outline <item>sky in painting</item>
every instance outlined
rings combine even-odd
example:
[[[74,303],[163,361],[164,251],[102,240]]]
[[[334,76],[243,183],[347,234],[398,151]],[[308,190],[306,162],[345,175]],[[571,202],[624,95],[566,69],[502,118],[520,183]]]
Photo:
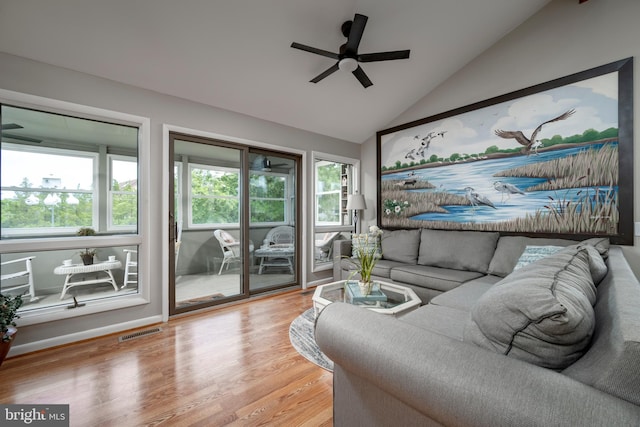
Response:
[[[611,127],[618,127],[618,74],[614,72],[483,108],[396,132],[382,135],[381,144],[382,166],[393,166],[398,160],[408,164],[411,160],[404,157],[408,151],[420,148],[422,138],[431,132],[445,134],[432,138],[429,148],[424,151],[425,160],[434,155],[446,159],[454,153],[470,155],[484,153],[487,148],[494,145],[504,149],[522,147],[513,139],[505,139],[494,135],[497,129],[509,131],[521,131],[528,138],[541,123],[556,117],[573,108],[576,112],[567,119],[544,125],[535,139],[546,139],[558,135],[565,137],[583,133],[587,128],[602,131]],[[413,160],[417,163],[423,158],[418,156]]]

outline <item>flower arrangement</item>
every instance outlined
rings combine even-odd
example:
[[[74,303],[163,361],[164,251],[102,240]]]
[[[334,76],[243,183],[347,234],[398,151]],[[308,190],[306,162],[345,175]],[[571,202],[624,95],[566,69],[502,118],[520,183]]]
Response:
[[[372,284],[371,276],[374,267],[382,255],[380,248],[379,241],[380,235],[384,232],[378,227],[374,225],[369,227],[369,233],[357,235],[354,235],[352,240],[354,257],[353,260],[357,267],[351,275],[360,274],[360,280],[363,284],[363,294],[367,295],[371,292]]]
[[[23,302],[22,298],[20,295],[13,297],[0,294],[0,332],[2,335],[1,342],[7,342],[12,341],[16,326],[15,320],[21,317],[17,314],[17,310],[22,306]],[[12,329],[13,333],[9,333]]]
[[[383,203],[384,211],[385,215],[389,216],[390,215],[394,215],[399,216],[404,210],[410,206],[410,203],[407,201],[402,201],[386,199]]]

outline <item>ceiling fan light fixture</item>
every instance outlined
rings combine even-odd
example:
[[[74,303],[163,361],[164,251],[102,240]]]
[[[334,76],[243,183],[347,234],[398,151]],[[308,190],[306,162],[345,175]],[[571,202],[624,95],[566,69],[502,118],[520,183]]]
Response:
[[[339,69],[343,71],[350,72],[351,72],[355,71],[358,67],[358,62],[353,58],[345,58],[341,60],[340,60],[338,64]]]

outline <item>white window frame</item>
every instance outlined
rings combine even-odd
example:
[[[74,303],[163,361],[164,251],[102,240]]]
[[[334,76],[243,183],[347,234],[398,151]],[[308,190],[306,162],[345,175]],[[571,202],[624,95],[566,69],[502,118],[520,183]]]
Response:
[[[341,189],[339,186],[336,190],[317,192],[318,185],[317,187],[318,182],[314,180],[315,187],[314,194],[314,222],[317,226],[326,227],[330,227],[339,226],[343,225],[343,221],[341,217],[341,205],[338,206],[338,212],[339,218],[338,222],[322,222],[318,221],[319,211],[319,197],[326,195],[337,194],[339,197],[341,193]],[[314,176],[317,177],[317,170],[319,161],[324,161],[331,162],[335,164],[339,162],[330,161],[325,159],[319,159],[314,162]]]
[[[22,146],[18,144],[2,143],[8,150],[35,153],[56,155],[69,157],[88,158],[92,159],[92,189],[88,190],[84,189],[80,190],[74,189],[53,189],[34,187],[30,187],[26,189],[23,187],[1,187],[0,191],[11,191],[59,194],[70,193],[80,193],[91,194],[93,199],[92,208],[92,225],[87,225],[93,228],[97,228],[99,220],[99,202],[98,198],[99,192],[97,186],[97,179],[99,163],[99,157],[98,153],[94,153],[60,148],[31,146]],[[34,237],[46,235],[52,236],[59,235],[67,235],[71,232],[75,232],[78,227],[50,227],[28,228],[3,228],[2,233],[3,237],[27,237],[32,236]]]
[[[108,154],[107,157],[108,170],[107,191],[108,195],[107,212],[107,229],[110,231],[136,231],[139,221],[139,211],[138,214],[138,219],[136,224],[123,226],[121,225],[115,225],[113,222],[113,198],[114,194],[133,194],[134,196],[138,196],[138,192],[119,191],[115,191],[112,189],[113,175],[113,161],[121,161],[130,162],[138,165],[138,159],[133,156],[126,156],[122,155]]]
[[[236,222],[231,223],[213,223],[197,224],[193,222],[193,202],[196,197],[193,195],[192,174],[193,169],[202,169],[216,171],[237,173],[238,177],[238,186],[240,182],[240,169],[234,168],[210,165],[205,165],[197,163],[188,162],[188,183],[187,187],[188,191],[188,226],[192,229],[228,228],[239,228],[240,212],[238,209],[238,217]],[[239,194],[237,197],[231,196],[198,196],[198,198],[217,199],[222,199],[229,200],[236,199],[238,202],[238,206],[240,206]]]
[[[55,321],[142,305],[150,303],[150,288],[148,278],[150,274],[149,252],[150,221],[141,223],[137,234],[107,236],[85,237],[88,245],[98,248],[102,247],[139,246],[138,271],[138,292],[134,294],[125,294],[87,303],[85,306],[70,310],[65,306],[55,306],[26,312],[21,315],[20,324],[25,326]],[[131,126],[138,128],[139,193],[139,218],[150,218],[149,195],[150,168],[151,162],[150,118],[47,98],[0,89],[0,103],[81,118]],[[61,238],[52,239],[41,238],[0,240],[0,253],[14,253],[35,251],[76,249],[78,245],[77,238]]]
[[[268,197],[263,198],[250,196],[250,205],[252,200],[274,200],[283,201],[284,205],[284,215],[283,221],[265,222],[254,222],[250,220],[251,226],[270,226],[270,227],[282,225],[286,225],[290,223],[291,211],[290,207],[292,198],[290,189],[292,188],[291,181],[291,175],[277,172],[254,171],[250,171],[250,175],[266,175],[276,176],[284,178],[284,195],[282,198]]]
[[[320,226],[316,224],[316,204],[317,198],[316,193],[317,183],[316,168],[315,166],[318,160],[324,160],[339,163],[352,165],[352,192],[360,192],[360,160],[337,155],[313,151],[311,156],[312,168],[312,186],[313,190],[312,198],[314,205],[311,210],[312,214],[313,236],[319,233],[334,232],[349,232],[353,230],[353,225],[342,225]],[[332,269],[334,264],[330,262],[317,263],[315,259],[315,239],[309,239],[309,245],[308,249],[313,267],[311,271],[315,272]]]

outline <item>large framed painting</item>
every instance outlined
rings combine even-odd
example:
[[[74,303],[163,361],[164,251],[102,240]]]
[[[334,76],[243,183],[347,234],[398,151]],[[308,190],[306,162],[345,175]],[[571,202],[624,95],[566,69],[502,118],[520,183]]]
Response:
[[[628,58],[461,108],[377,132],[378,185],[378,224],[385,228],[430,228],[456,230],[498,231],[504,234],[542,235],[575,239],[608,235],[613,243],[633,245],[633,58]]]

